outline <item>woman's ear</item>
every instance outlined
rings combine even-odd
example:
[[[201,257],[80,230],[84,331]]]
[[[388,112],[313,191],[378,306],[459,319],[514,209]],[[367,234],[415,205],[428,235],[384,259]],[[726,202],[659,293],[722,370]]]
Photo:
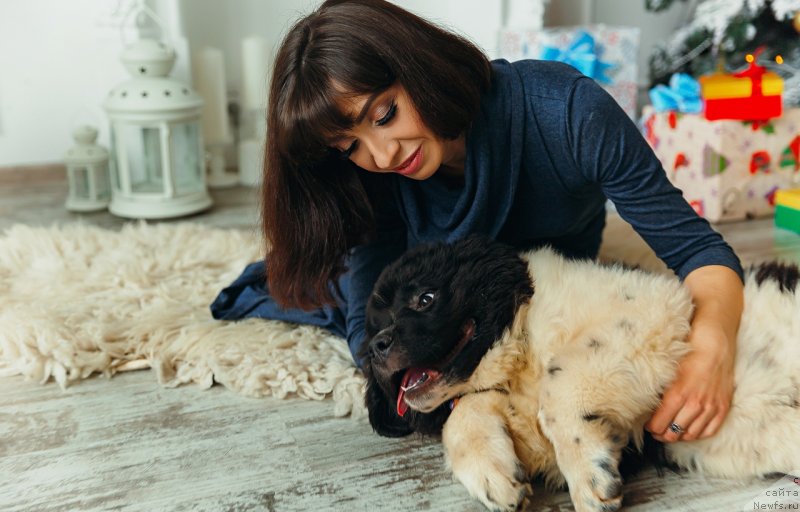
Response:
[[[389,401],[369,370],[365,367],[365,372],[367,379],[366,399],[366,404],[369,414],[370,423],[374,431],[378,434],[385,437],[400,437],[407,436],[415,431],[408,422],[398,415],[393,404]]]

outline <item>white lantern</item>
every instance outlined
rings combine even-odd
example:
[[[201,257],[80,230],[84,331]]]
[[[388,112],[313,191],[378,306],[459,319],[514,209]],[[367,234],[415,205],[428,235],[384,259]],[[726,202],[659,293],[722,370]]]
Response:
[[[69,188],[69,193],[65,206],[69,211],[86,212],[103,210],[108,207],[110,198],[109,173],[108,168],[109,153],[106,149],[96,144],[98,130],[89,126],[81,126],[72,133],[76,144],[67,151],[64,157],[64,161],[66,165]]]
[[[207,190],[200,120],[202,103],[201,97],[187,85],[168,77],[175,60],[174,50],[166,44],[150,39],[142,39],[131,44],[123,51],[122,62],[133,77],[112,90],[104,105],[111,122],[111,167],[112,199],[108,210],[121,217],[151,219],[175,217],[195,213],[211,206],[212,202]]]

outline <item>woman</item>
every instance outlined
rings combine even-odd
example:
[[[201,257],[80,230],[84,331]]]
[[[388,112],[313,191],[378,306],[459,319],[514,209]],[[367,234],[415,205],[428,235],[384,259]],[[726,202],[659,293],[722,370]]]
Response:
[[[473,44],[383,0],[330,0],[292,27],[277,53],[269,100],[263,199],[263,228],[267,243],[267,290],[264,262],[250,265],[239,279],[221,293],[211,308],[216,318],[235,319],[254,316],[322,326],[346,338],[354,355],[364,338],[364,308],[373,285],[382,268],[406,249],[427,241],[456,239],[478,232],[525,250],[546,243],[571,256],[595,258],[605,221],[605,203],[608,198],[669,267],[683,279],[697,306],[690,337],[693,350],[681,363],[678,377],[647,426],[660,441],[700,439],[715,434],[728,411],[733,387],[734,344],[742,309],[742,271],[737,256],[669,183],[660,164],[631,121],[594,81],[561,63],[489,61]]]

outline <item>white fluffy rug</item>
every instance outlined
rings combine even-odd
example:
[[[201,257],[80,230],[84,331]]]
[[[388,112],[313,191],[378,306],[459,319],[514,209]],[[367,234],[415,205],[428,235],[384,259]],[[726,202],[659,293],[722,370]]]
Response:
[[[262,257],[259,242],[255,234],[190,224],[139,224],[128,224],[119,232],[81,225],[47,228],[14,226],[0,237],[0,375],[23,375],[43,383],[52,378],[62,387],[98,372],[110,376],[120,371],[152,367],[161,385],[172,386],[193,382],[207,389],[215,382],[248,396],[299,397],[318,400],[333,396],[335,414],[362,417],[364,380],[352,361],[346,343],[321,329],[263,320],[224,322],[212,320],[208,307],[218,291],[235,279],[247,263]]]

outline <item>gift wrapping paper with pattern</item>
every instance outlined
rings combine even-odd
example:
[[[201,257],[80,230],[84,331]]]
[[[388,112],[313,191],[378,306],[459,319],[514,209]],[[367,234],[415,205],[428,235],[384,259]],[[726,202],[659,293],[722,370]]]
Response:
[[[637,56],[640,34],[640,28],[597,24],[584,26],[546,28],[538,30],[504,28],[499,31],[499,56],[513,62],[522,59],[541,59],[545,47],[553,47],[565,50],[585,31],[591,35],[595,41],[599,59],[614,66],[605,73],[611,80],[610,84],[599,83],[619,104],[632,119],[636,118],[637,96]]]
[[[783,116],[766,121],[707,120],[700,114],[685,114],[677,112],[656,112],[650,105],[643,110],[643,119],[645,136],[660,160],[671,182],[682,191],[684,197],[700,215],[713,222],[738,220],[774,214],[776,190],[800,185],[800,159],[800,108],[785,110]]]

